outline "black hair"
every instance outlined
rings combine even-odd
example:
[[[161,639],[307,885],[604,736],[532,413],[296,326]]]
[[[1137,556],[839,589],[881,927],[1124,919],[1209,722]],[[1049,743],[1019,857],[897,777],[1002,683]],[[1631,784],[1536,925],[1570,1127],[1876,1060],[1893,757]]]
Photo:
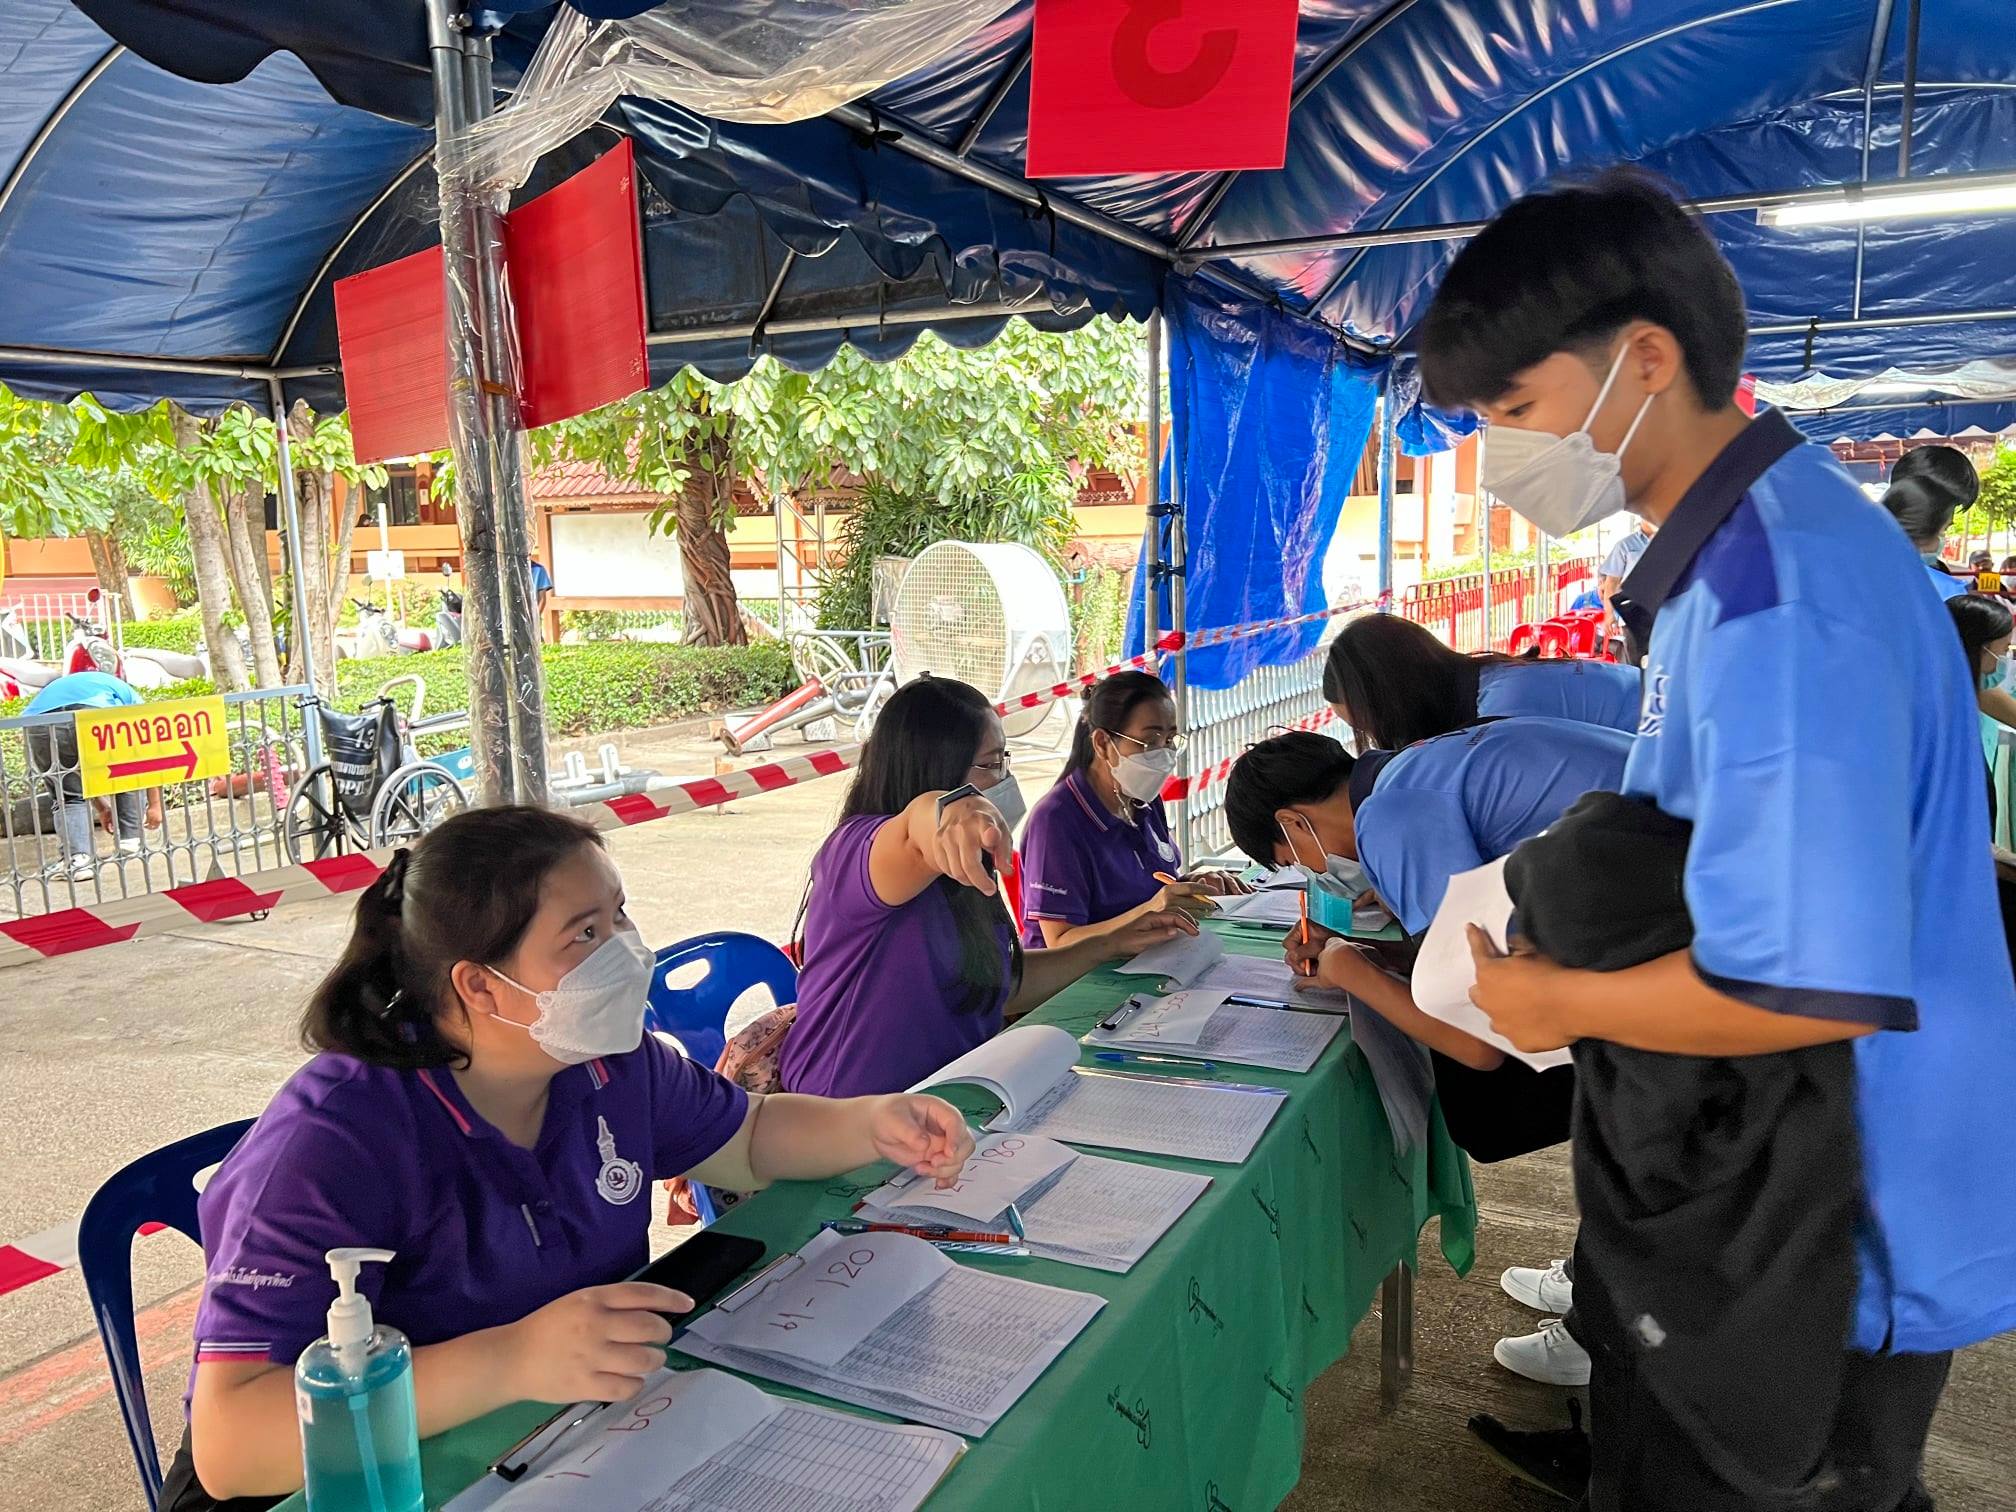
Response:
[[[1092,737],[1094,731],[1121,732],[1138,706],[1153,700],[1174,701],[1170,689],[1158,677],[1143,671],[1126,671],[1107,677],[1084,691],[1080,716],[1075,726],[1069,753],[1059,778],[1091,768],[1095,754]]]
[[[1894,516],[1910,541],[1919,546],[1938,541],[1947,531],[1958,508],[1958,495],[1946,484],[1929,475],[1922,474],[1893,478],[1881,501],[1884,508]]]
[[[1888,481],[1893,484],[1903,479],[1919,479],[1934,485],[1940,492],[1953,498],[1955,511],[1963,510],[1972,505],[1979,493],[1980,480],[1973,463],[1961,449],[1945,444],[1934,444],[1908,449],[1891,468]]]
[[[925,675],[897,690],[878,714],[842,808],[842,820],[867,815],[897,815],[924,793],[953,790],[966,784],[994,706],[978,689],[957,680]],[[966,990],[957,1011],[975,1014],[992,1007],[1004,987],[999,938],[1003,909],[1001,895],[991,897],[942,876],[935,883],[951,906],[960,939],[960,979]],[[1020,937],[1012,928],[1007,990],[1012,994],[1021,979],[1023,964]],[[810,897],[809,886],[800,910],[801,928]]]
[[[1249,748],[1231,767],[1224,796],[1224,811],[1234,843],[1254,861],[1271,868],[1283,833],[1275,816],[1280,809],[1326,801],[1348,782],[1356,761],[1338,742],[1319,733],[1291,731],[1266,739]]]
[[[1640,172],[1619,169],[1589,180],[1528,194],[1505,209],[1457,255],[1448,270],[1419,329],[1420,372],[1431,401],[1448,407],[1476,407],[1505,394],[1516,375],[1562,350],[1596,361],[1618,331],[1634,320],[1648,320],[1673,333],[1701,408],[1714,413],[1732,404],[1746,345],[1747,322],[1741,285],[1706,230],[1659,183]]]
[[[1980,655],[1988,645],[2011,634],[2016,622],[2008,605],[1995,596],[1973,593],[1954,595],[1946,603],[1965,653],[1970,681],[1980,676]]]
[[[1509,664],[1515,659],[1494,653],[1468,654],[1450,649],[1428,629],[1395,613],[1361,615],[1344,626],[1329,648],[1323,675],[1324,700],[1347,710],[1357,749],[1400,749],[1416,741],[1452,731],[1475,721],[1479,664]]]
[[[571,815],[525,805],[473,809],[451,817],[407,849],[397,850],[381,874],[357,899],[351,938],[310,999],[301,1026],[301,1043],[310,1051],[339,1051],[371,1064],[404,1069],[467,1064],[466,1049],[443,1026],[460,1004],[450,973],[463,960],[491,966],[514,953],[537,912],[545,879],[584,847],[604,845],[595,829]]]

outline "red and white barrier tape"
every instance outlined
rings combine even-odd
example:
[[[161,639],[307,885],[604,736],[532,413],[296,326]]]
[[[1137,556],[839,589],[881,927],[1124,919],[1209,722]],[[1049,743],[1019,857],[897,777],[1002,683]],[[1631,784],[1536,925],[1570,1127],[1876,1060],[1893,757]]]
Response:
[[[17,1290],[45,1277],[75,1267],[78,1262],[79,1219],[9,1243],[0,1243],[0,1296]],[[150,1222],[137,1231],[143,1235],[160,1231],[165,1225]]]
[[[1226,758],[1196,773],[1181,777],[1172,777],[1165,783],[1160,796],[1166,802],[1175,802],[1193,798],[1207,788],[1225,780],[1238,757]],[[1272,727],[1279,730],[1311,731],[1319,729],[1337,719],[1334,711],[1326,707],[1318,712],[1294,723]]]
[[[389,849],[307,862],[237,877],[223,877],[13,920],[0,920],[0,969],[91,949],[188,925],[266,914],[290,900],[321,899],[362,891],[377,877],[392,853]],[[601,831],[620,829],[799,785],[857,766],[862,747],[852,745],[756,765],[715,777],[687,780],[652,791],[585,805],[575,811]],[[1161,654],[1187,645],[1180,631],[1160,637],[1156,650],[997,705],[998,712],[1031,708],[1069,696],[1113,673],[1148,666]],[[1342,605],[1319,613],[1206,631],[1187,639],[1190,648],[1318,621],[1367,604]],[[1192,789],[1206,780],[1192,777]]]

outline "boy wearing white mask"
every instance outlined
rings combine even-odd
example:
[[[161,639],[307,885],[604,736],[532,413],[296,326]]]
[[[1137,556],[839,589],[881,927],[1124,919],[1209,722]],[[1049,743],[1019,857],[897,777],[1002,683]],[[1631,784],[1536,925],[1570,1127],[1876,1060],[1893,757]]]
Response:
[[[1832,460],[1773,411],[1748,420],[1732,401],[1746,345],[1742,290],[1699,223],[1648,181],[1617,176],[1530,196],[1509,208],[1456,258],[1419,333],[1424,381],[1435,402],[1478,408],[1492,427],[1485,487],[1547,531],[1562,536],[1627,506],[1659,528],[1616,596],[1619,614],[1646,655],[1644,705],[1623,791],[1693,825],[1683,887],[1695,929],[1692,947],[1618,972],[1568,970],[1536,954],[1500,958],[1476,929],[1477,1002],[1520,1048],[1574,1047],[1577,1069],[1575,1168],[1581,1214],[1574,1296],[1579,1333],[1592,1356],[1589,1506],[1599,1512],[1709,1512],[1818,1506],[1868,1512],[1923,1512],[1918,1464],[1953,1349],[2016,1325],[2016,1167],[1980,1156],[2016,1136],[2016,989],[1999,924],[1968,670],[1911,545]]]
[[[1024,943],[1032,948],[1066,945],[1130,916],[1172,906],[1201,916],[1208,897],[1249,891],[1238,879],[1219,872],[1167,883],[1160,879],[1180,873],[1184,862],[1171,836],[1160,793],[1175,771],[1182,740],[1173,699],[1167,686],[1151,674],[1131,670],[1108,677],[1087,690],[1061,778],[1031,811],[1022,840]]]

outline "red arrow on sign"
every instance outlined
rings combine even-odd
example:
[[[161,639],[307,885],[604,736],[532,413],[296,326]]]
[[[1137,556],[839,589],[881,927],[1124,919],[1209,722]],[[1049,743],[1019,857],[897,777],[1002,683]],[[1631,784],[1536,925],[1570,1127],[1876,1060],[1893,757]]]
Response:
[[[108,766],[108,777],[115,779],[173,771],[180,767],[183,774],[182,781],[192,780],[198,761],[197,753],[191,742],[183,740],[181,754],[156,757],[121,763],[113,763]]]

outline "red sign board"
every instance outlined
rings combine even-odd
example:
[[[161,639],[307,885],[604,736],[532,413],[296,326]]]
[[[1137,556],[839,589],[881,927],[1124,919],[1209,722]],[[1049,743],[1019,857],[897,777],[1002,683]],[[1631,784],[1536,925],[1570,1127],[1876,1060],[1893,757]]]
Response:
[[[1758,404],[1755,391],[1757,379],[1754,373],[1745,373],[1739,380],[1734,396],[1736,404],[1745,415],[1753,416],[1757,413]]]
[[[507,273],[520,352],[521,414],[528,428],[553,423],[636,392],[647,385],[645,291],[632,144],[627,139],[587,169],[504,217]],[[338,281],[333,292],[355,453],[361,462],[381,461],[439,450],[450,444],[442,255],[438,248]]]
[[[440,450],[449,444],[442,251],[437,247],[338,281],[334,287],[335,310],[355,454],[360,462],[376,462]]]
[[[634,185],[634,146],[629,138],[566,182],[511,212],[506,221],[506,248],[522,363],[521,413],[528,428],[554,423],[635,393],[647,385],[645,296],[639,207]]]
[[[1279,168],[1284,160],[1299,0],[1035,0],[1026,172],[1029,177]]]

